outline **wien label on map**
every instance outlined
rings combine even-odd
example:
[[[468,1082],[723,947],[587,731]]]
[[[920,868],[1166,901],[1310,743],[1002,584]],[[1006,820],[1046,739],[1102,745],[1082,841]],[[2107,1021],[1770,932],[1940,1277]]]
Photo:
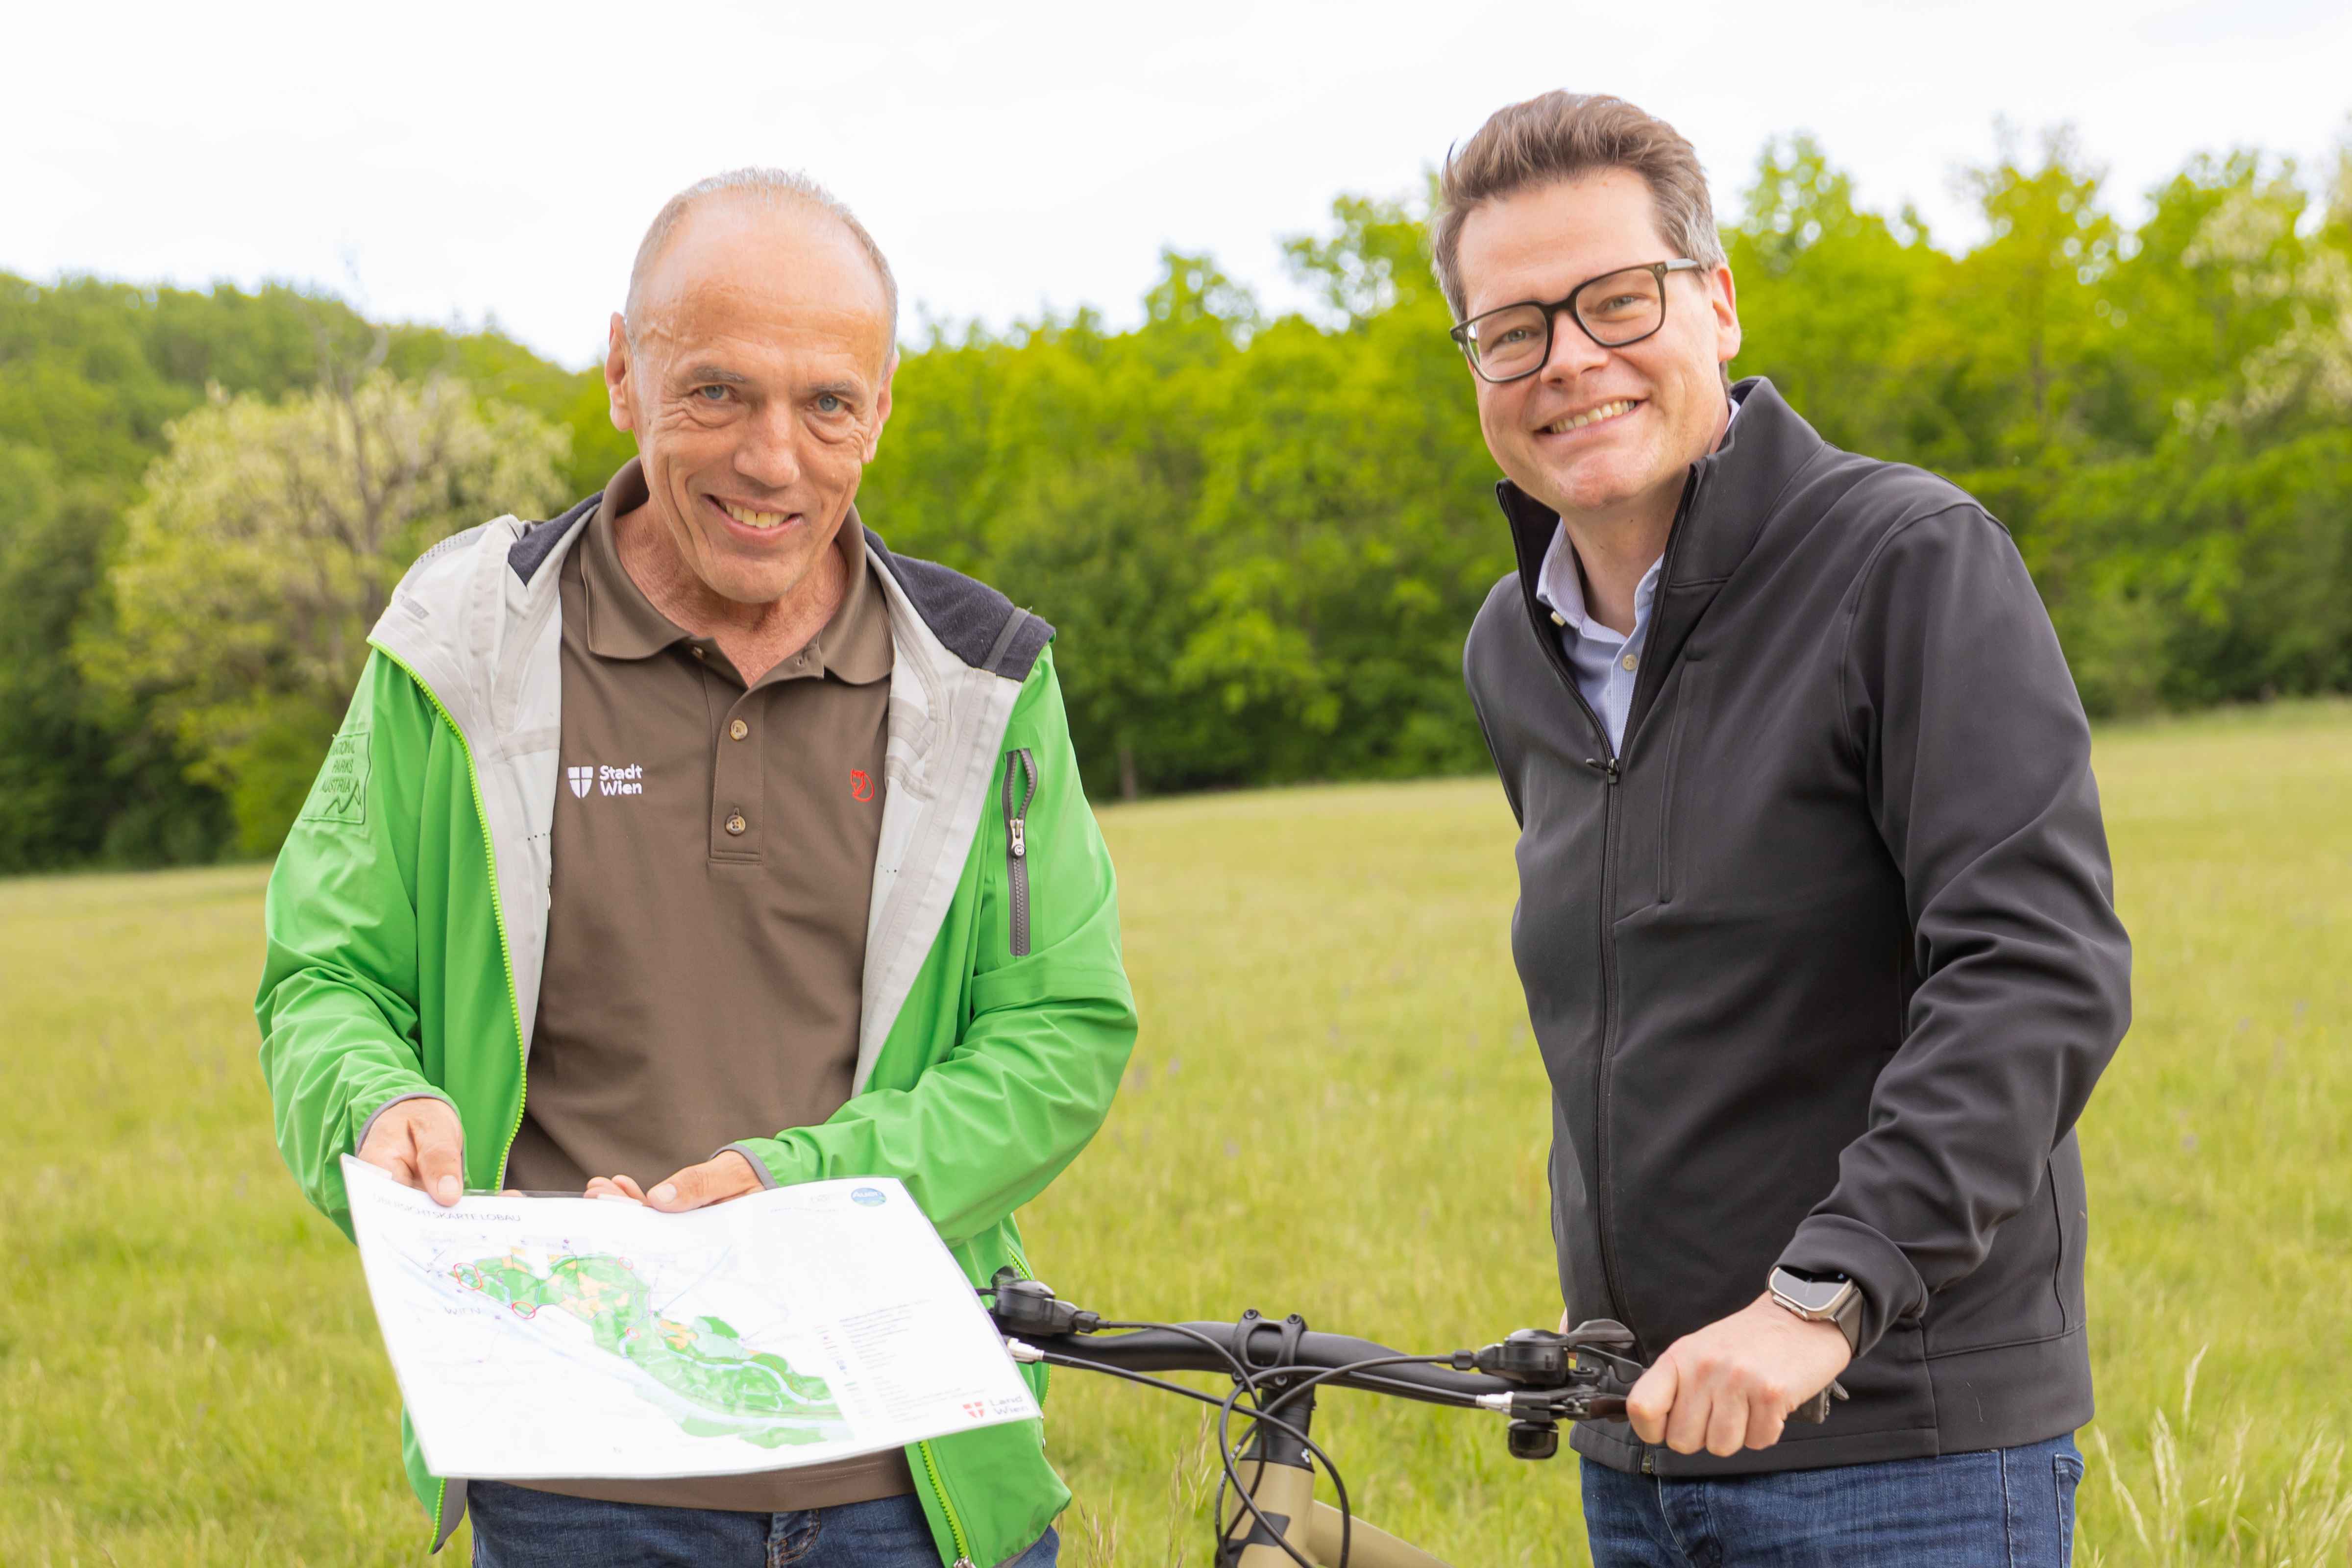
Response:
[[[666,1215],[626,1201],[469,1195],[447,1209],[349,1156],[341,1163],[365,1275],[391,1360],[426,1462],[436,1475],[473,1479],[658,1478],[746,1473],[837,1459],[1039,1414],[968,1281],[903,1187],[887,1177],[834,1181],[761,1192],[686,1215]]]

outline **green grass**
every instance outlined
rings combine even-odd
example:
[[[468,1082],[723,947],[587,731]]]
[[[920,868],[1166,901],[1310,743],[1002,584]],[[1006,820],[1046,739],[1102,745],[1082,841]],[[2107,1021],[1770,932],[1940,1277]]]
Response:
[[[1479,780],[1235,795],[1106,810],[1147,1033],[1105,1133],[1025,1218],[1036,1265],[1067,1297],[1119,1315],[1227,1316],[1246,1305],[1418,1349],[1476,1342],[1558,1314],[1544,1204],[1545,1090],[1507,957],[1511,825],[1494,785]],[[0,883],[0,1564],[394,1563],[421,1558],[423,1526],[397,1473],[394,1396],[352,1254],[298,1198],[273,1150],[247,1005],[258,962],[259,870]],[[2090,1286],[2102,1411],[2083,1498],[2082,1563],[2342,1563],[2348,1548],[2338,1444],[2352,1432],[2352,706],[2304,705],[2104,731],[2098,754],[2122,904],[2137,945],[2137,1022],[2084,1127],[2094,1211]],[[1509,1460],[1496,1418],[1337,1394],[1318,1419],[1365,1514],[1466,1567],[1582,1563],[1572,1465]],[[1072,1564],[1202,1563],[1198,1406],[1066,1372],[1055,1379],[1050,1442],[1085,1510],[1066,1522]]]

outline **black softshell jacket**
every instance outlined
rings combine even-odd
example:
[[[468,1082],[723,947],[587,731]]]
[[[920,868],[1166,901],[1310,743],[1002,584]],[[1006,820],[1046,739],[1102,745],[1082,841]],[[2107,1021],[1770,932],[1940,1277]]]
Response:
[[[1507,483],[1500,489],[1519,565],[1484,603],[1465,650],[1468,687],[1520,830],[1513,951],[1553,1091],[1552,1216],[1561,1288],[1572,1315],[1622,1320],[1647,1357],[1756,1299],[1775,1262],[1853,1277],[1867,1301],[1859,1355],[1826,1426],[1792,1426],[1778,1447],[1724,1458],[1643,1446],[1624,1423],[1580,1423],[1574,1447],[1610,1467],[1673,1476],[1795,1469],[2010,1447],[2072,1431],[2093,1415],[2083,1289],[2086,1199],[2074,1123],[2127,1026],[2129,946],[2116,914],[2085,719],[2045,612],[2009,534],[1974,501],[1938,477],[1832,448],[1761,380],[1753,380],[1722,447],[1692,468],[1665,554],[1621,754],[1580,697],[1535,586],[1557,516]]]

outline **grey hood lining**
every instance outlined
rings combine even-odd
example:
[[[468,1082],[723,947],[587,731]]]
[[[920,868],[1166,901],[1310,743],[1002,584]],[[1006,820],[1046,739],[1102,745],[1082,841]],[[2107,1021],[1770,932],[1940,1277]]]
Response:
[[[883,565],[940,642],[968,667],[1024,682],[1055,628],[1030,611],[1015,607],[1005,595],[969,576],[932,562],[894,554],[877,532],[864,526],[853,510],[848,522],[863,531],[870,554]],[[507,552],[507,562],[520,582],[528,585],[542,565],[556,553],[572,531],[592,518],[602,500],[602,491],[587,496],[551,521],[528,524]]]

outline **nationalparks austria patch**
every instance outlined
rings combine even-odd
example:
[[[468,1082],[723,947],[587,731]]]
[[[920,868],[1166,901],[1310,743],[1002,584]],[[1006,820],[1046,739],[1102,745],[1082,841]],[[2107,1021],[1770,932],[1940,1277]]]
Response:
[[[371,752],[369,731],[360,730],[336,735],[300,816],[302,820],[364,826]]]

